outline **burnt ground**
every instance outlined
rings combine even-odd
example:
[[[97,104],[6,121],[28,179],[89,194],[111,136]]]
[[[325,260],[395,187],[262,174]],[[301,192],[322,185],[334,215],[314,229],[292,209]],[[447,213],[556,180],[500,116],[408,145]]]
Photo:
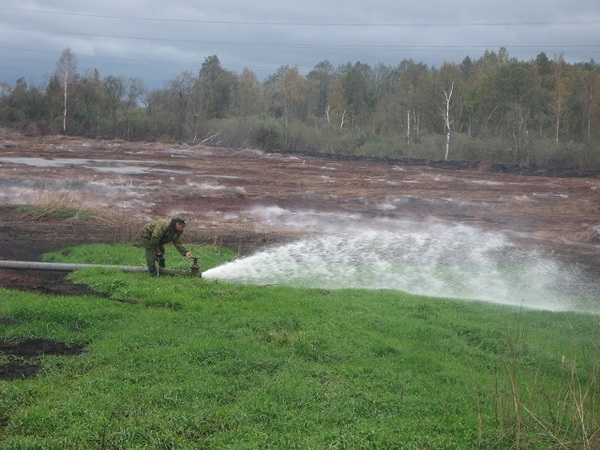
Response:
[[[243,256],[263,247],[310,232],[321,232],[314,218],[319,216],[329,227],[343,224],[349,218],[367,223],[375,219],[422,221],[466,225],[506,234],[520,245],[530,245],[581,263],[600,276],[600,175],[572,176],[533,169],[507,168],[484,163],[405,161],[380,161],[265,153],[258,150],[179,145],[157,142],[148,143],[92,140],[63,136],[27,136],[0,128],[0,259],[38,261],[45,252],[83,243],[134,242],[140,228],[147,220],[184,213],[190,221],[184,237],[190,242],[227,246]],[[88,293],[87,288],[66,282],[61,273],[0,269],[0,286],[58,294]],[[51,212],[66,208],[92,210],[92,217],[63,218]],[[41,204],[47,213],[19,211],[10,205]]]
[[[508,168],[484,163],[405,161],[380,161],[265,153],[258,150],[179,145],[156,142],[150,143],[92,140],[63,136],[26,136],[0,128],[0,259],[38,261],[45,252],[80,243],[133,241],[143,223],[154,218],[185,214],[190,222],[184,238],[192,242],[227,246],[241,254],[310,232],[321,232],[313,219],[320,216],[331,227],[350,218],[365,222],[376,219],[423,221],[470,225],[484,230],[501,232],[522,245],[532,245],[583,263],[595,271],[600,267],[600,175],[572,176],[534,169]],[[0,270],[0,285],[58,294],[82,293],[86,288],[63,283],[63,275],[48,272]],[[60,218],[51,209],[82,208],[93,213],[91,218]],[[47,213],[19,212],[10,205],[43,205]]]
[[[600,279],[600,178],[597,174],[565,173],[495,166],[487,163],[412,161],[376,161],[296,154],[268,154],[257,150],[178,145],[158,142],[149,143],[91,140],[62,136],[27,136],[0,129],[0,260],[40,261],[44,253],[79,244],[133,242],[142,224],[151,219],[183,214],[190,220],[184,237],[190,242],[226,246],[242,255],[308,233],[321,233],[320,226],[341,227],[350,219],[368,223],[373,220],[409,220],[417,225],[423,221],[467,225],[504,234],[519,245],[540,248],[564,259],[582,264],[595,279]],[[0,269],[0,285],[8,288],[60,295],[93,294],[87,287],[73,284],[60,272]],[[91,211],[91,216],[64,218],[57,213],[66,208]],[[14,205],[42,205],[44,210],[24,211]],[[16,376],[26,376],[29,369],[15,367]],[[5,347],[13,344],[0,341],[0,354]],[[9,319],[0,317],[0,328]]]

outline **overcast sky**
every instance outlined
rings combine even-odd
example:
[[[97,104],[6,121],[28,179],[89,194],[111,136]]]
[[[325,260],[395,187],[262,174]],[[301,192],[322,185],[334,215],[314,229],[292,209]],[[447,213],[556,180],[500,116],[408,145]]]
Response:
[[[239,74],[244,68],[252,69],[262,80],[282,66],[298,67],[304,76],[319,62],[327,60],[335,67],[348,62],[361,62],[374,66],[380,63],[395,66],[405,58],[439,68],[444,61],[460,62],[467,56],[476,61],[487,49],[496,51],[504,46],[510,56],[527,62],[543,51],[550,59],[561,53],[568,63],[600,61],[600,2],[596,0],[417,0],[410,2],[395,2],[391,0],[307,0],[300,1],[270,0],[231,0],[209,1],[185,0],[106,0],[91,2],[80,0],[2,0],[0,4],[0,81],[13,85],[18,78],[24,77],[29,84],[44,85],[55,70],[62,51],[68,47],[75,54],[79,74],[97,67],[102,77],[110,75],[140,78],[149,89],[161,88],[166,81],[187,70],[197,73],[206,57],[216,54],[224,68]]]

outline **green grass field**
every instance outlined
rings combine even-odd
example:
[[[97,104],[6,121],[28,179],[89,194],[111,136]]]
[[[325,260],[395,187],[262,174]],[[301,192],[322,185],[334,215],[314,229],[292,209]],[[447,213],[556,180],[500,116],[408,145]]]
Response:
[[[547,448],[592,449],[599,447],[600,387],[598,380],[600,332],[600,318],[594,315],[533,311],[474,302],[415,296],[389,291],[304,289],[281,286],[246,286],[182,276],[149,277],[144,273],[127,273],[106,269],[90,269],[71,274],[72,279],[107,294],[107,298],[88,296],[66,297],[0,289],[0,341],[40,338],[85,345],[83,353],[76,356],[41,356],[42,371],[32,379],[0,381],[0,449],[388,449]],[[142,252],[128,245],[92,245],[68,249],[45,256],[48,261],[108,264],[143,265]],[[235,257],[226,248],[191,248],[201,259],[203,271]],[[14,357],[0,353],[0,365]],[[182,269],[190,263],[180,257]]]

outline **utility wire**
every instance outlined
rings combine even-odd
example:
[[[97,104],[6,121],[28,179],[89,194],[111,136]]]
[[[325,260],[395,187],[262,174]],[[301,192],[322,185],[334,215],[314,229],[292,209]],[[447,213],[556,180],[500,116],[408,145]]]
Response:
[[[7,26],[0,26],[0,29],[7,29],[17,31],[32,31],[38,33],[43,33],[98,38],[130,40],[191,44],[236,46],[251,47],[284,47],[295,48],[328,49],[376,50],[387,51],[426,50],[447,50],[458,49],[463,51],[505,47],[524,49],[533,49],[545,47],[556,47],[574,49],[600,49],[600,44],[562,45],[490,45],[384,45],[352,44],[319,44],[301,43],[267,42],[229,41],[190,39],[161,38],[146,36],[127,36],[77,32],[45,30]]]
[[[242,21],[220,20],[186,19],[176,18],[177,19],[144,17],[123,16],[94,14],[58,11],[34,10],[22,8],[0,7],[0,10],[23,12],[38,14],[70,16],[97,18],[119,20],[164,22],[210,24],[247,25],[276,26],[345,27],[409,27],[413,28],[434,27],[493,27],[500,26],[504,27],[517,26],[559,26],[588,25],[600,25],[600,20],[542,21],[536,21],[472,22],[451,22],[429,23],[425,22],[403,23],[364,23],[358,22],[346,23],[324,22],[292,22]]]

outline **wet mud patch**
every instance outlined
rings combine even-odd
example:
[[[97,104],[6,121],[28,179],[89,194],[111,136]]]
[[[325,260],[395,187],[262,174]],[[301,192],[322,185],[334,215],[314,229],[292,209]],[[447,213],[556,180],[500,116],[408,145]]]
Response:
[[[0,365],[0,380],[10,381],[18,379],[29,379],[35,377],[41,368],[41,364],[37,363],[18,361],[9,361],[8,363]]]
[[[11,340],[13,341],[0,340],[0,357],[7,361],[0,364],[0,380],[30,379],[34,377],[42,367],[40,357],[44,355],[75,356],[83,352],[84,346],[80,344],[68,344],[46,339],[39,339]]]

